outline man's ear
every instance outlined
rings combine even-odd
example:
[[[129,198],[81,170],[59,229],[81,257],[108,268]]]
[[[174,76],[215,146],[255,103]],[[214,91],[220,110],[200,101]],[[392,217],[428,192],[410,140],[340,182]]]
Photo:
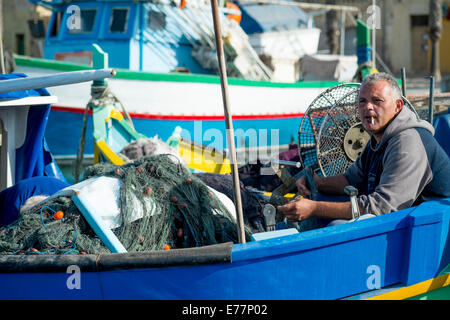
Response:
[[[401,111],[404,105],[404,103],[403,99],[397,99],[395,103],[396,103],[395,112],[398,113]]]

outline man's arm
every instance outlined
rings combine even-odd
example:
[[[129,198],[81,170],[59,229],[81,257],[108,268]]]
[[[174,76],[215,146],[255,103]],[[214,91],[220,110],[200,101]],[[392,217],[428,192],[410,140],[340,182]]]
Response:
[[[316,217],[330,219],[352,219],[351,206],[351,202],[337,202],[315,201],[300,198],[286,204],[277,208],[290,221],[301,221],[312,217]],[[326,177],[320,177],[314,174],[314,182],[318,191],[322,193],[341,195],[345,195],[344,188],[345,186],[349,185],[347,178],[342,174],[334,176]],[[310,191],[306,186],[306,181],[305,177],[301,177],[296,183],[300,194],[304,196],[310,196]]]
[[[300,221],[315,217],[324,218],[333,220],[338,219],[345,219],[349,220],[352,219],[351,206],[351,202],[336,202],[314,201],[303,198],[299,198],[285,205],[276,207],[280,212],[284,214],[289,221]]]
[[[329,194],[341,195],[345,195],[344,190],[345,186],[349,185],[347,178],[343,174],[339,174],[341,175],[326,177],[320,177],[314,174],[314,182],[318,191],[322,193]],[[306,180],[303,175],[298,181],[297,179],[296,185],[300,194],[304,196],[309,196],[311,191],[307,188],[306,184]]]
[[[349,185],[349,182],[346,177],[342,174],[339,175],[326,177],[321,177],[316,184],[317,186],[318,191],[323,193],[330,194],[341,195],[345,195],[344,188],[344,187]]]

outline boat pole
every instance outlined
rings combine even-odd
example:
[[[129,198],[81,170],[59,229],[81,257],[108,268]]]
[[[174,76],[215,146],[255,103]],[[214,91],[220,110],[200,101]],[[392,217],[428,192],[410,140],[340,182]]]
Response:
[[[5,70],[4,55],[3,44],[3,0],[0,0],[0,72],[1,74],[5,74],[6,73]]]
[[[65,72],[36,77],[17,78],[0,81],[0,93],[44,88],[90,81],[98,79],[109,78],[113,77],[116,73],[114,69],[102,69],[98,70],[89,70]]]
[[[434,119],[434,87],[435,79],[432,75],[430,78],[430,84],[429,103],[429,121],[431,125],[433,125]]]
[[[373,17],[372,24],[372,65],[373,68],[376,68],[376,29],[377,25],[376,24],[378,23],[376,19],[378,19],[378,13],[376,10],[376,0],[373,0],[372,3],[372,13]]]
[[[239,177],[237,163],[237,159],[234,140],[234,133],[231,114],[229,105],[227,76],[221,31],[219,13],[217,0],[211,0],[211,4],[215,35],[217,55],[219,64],[219,72],[221,83],[222,96],[227,132],[227,136],[231,159],[232,178],[233,180],[234,201],[237,213],[238,237],[240,243],[246,243],[245,235],[240,187]]]
[[[401,69],[402,91],[402,93],[405,98],[406,96],[406,74],[405,69],[403,66]]]

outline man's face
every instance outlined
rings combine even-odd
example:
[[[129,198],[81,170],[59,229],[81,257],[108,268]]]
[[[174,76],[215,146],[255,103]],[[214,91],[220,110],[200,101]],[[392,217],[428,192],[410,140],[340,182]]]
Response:
[[[401,110],[403,106],[403,100],[401,99],[394,100],[394,93],[389,83],[386,81],[381,80],[373,84],[368,84],[362,87],[361,87],[359,95],[359,104],[358,106],[360,118],[364,127],[367,131],[375,136],[375,138],[381,138],[382,135],[385,129],[390,122]]]

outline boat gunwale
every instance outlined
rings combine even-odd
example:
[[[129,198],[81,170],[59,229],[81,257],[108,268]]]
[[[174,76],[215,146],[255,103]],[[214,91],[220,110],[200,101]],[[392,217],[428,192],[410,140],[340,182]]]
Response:
[[[401,230],[406,230],[413,227],[441,222],[443,211],[450,213],[450,209],[446,209],[447,204],[440,204],[440,201],[430,201],[417,206],[359,221],[350,222],[344,224],[326,227],[290,235],[240,244],[233,245],[233,262],[244,261],[273,257],[280,255],[293,254],[296,252],[312,250],[358,240],[368,238]]]
[[[105,271],[170,267],[181,266],[194,266],[214,264],[225,264],[231,262],[232,242],[228,242],[218,244],[198,247],[151,251],[118,253],[83,254],[51,255],[38,254],[26,255],[0,255],[0,274],[5,273],[47,273],[66,272],[67,268],[72,265],[76,265],[84,272],[98,272]]]

